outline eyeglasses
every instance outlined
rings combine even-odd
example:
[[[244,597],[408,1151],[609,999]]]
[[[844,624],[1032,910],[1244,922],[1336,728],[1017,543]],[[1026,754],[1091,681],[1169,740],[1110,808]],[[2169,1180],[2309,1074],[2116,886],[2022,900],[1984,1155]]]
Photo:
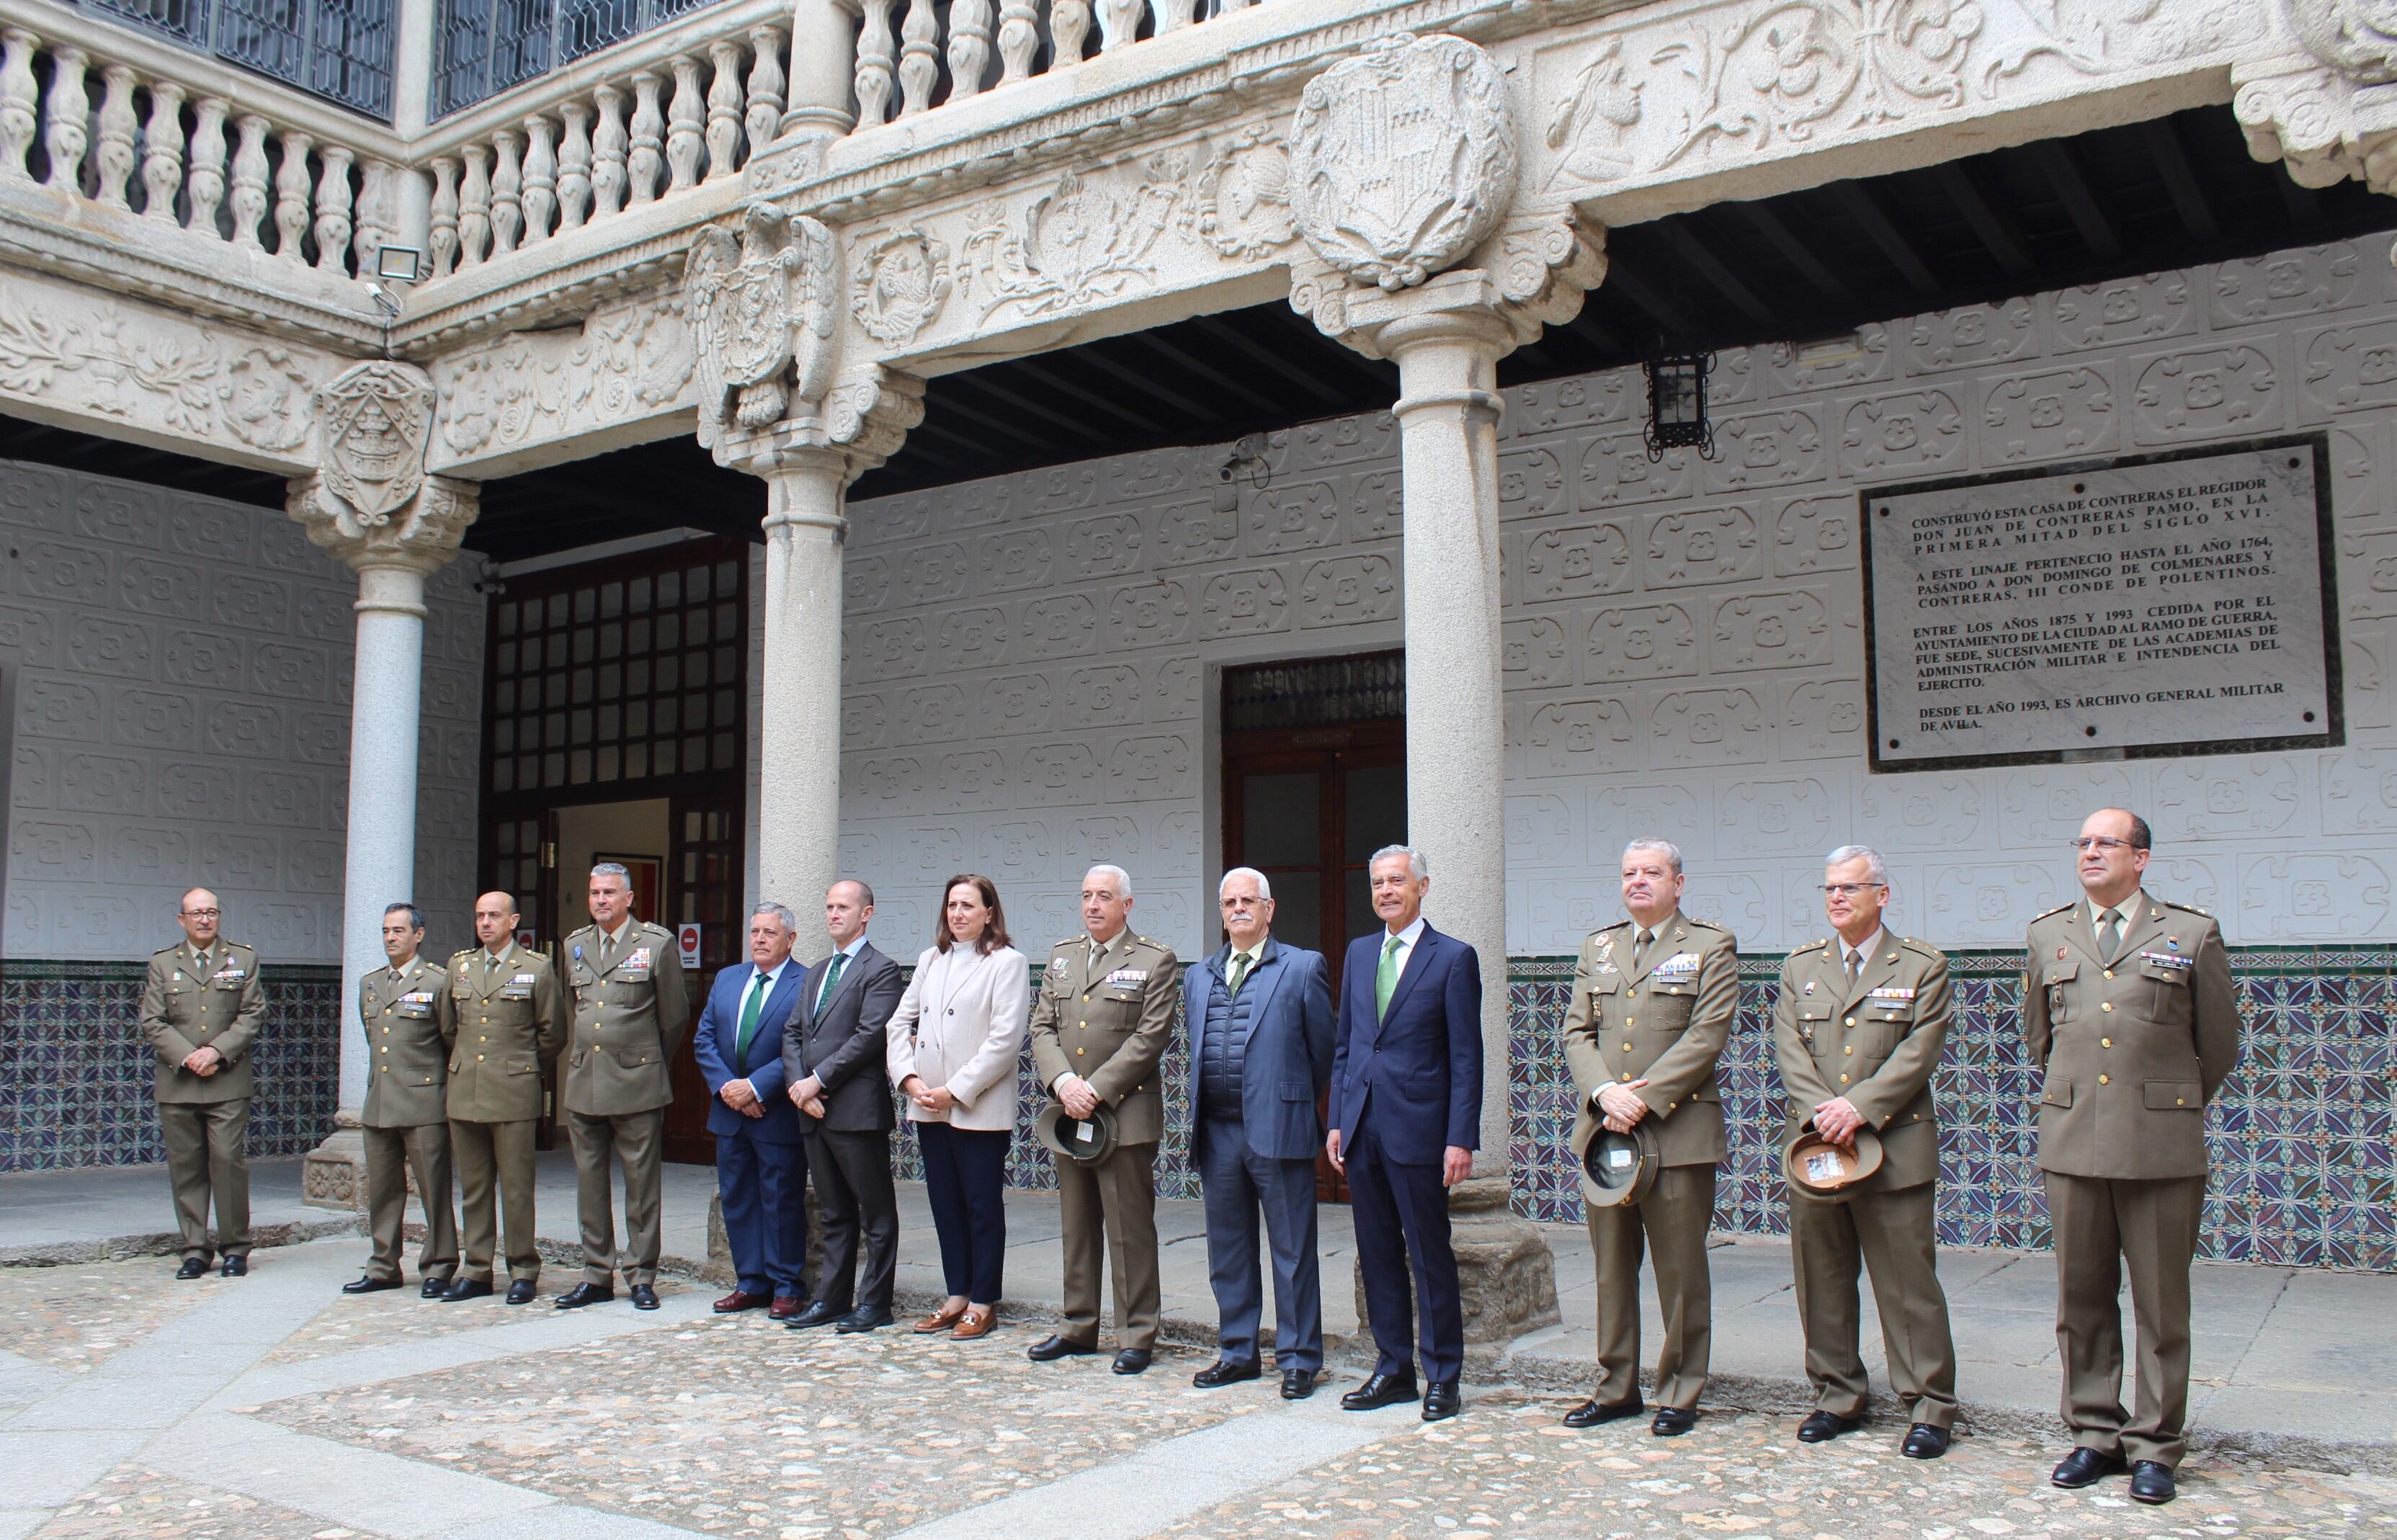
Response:
[[[1828,883],[1821,885],[1821,891],[1828,896],[1836,896],[1852,899],[1869,889],[1886,889],[1888,884],[1874,882],[1870,883]]]
[[[2071,841],[2072,848],[2085,854],[2093,850],[2109,853],[2130,846],[2131,841],[2110,837],[2079,837]]]
[[[188,909],[181,911],[184,917],[195,919],[211,919],[221,917],[221,910],[214,908]]]

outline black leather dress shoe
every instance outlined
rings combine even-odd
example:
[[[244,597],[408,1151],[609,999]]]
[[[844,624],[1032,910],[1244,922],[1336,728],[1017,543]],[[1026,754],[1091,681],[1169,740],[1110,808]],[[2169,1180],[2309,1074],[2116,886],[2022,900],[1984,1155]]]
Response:
[[[452,1281],[443,1297],[445,1301],[452,1303],[490,1296],[494,1291],[489,1280],[460,1278]]]
[[[2147,1505],[2161,1505],[2172,1501],[2176,1494],[2175,1475],[2172,1469],[2159,1462],[2142,1460],[2133,1465],[2129,1489],[2130,1494],[2135,1500]]]
[[[444,1298],[450,1282],[448,1278],[428,1277],[422,1279],[420,1291],[420,1297],[428,1300],[438,1300]]]
[[[403,1280],[396,1279],[381,1279],[368,1275],[341,1286],[341,1292],[349,1295],[359,1295],[403,1288]]]
[[[2128,1466],[2121,1456],[2109,1454],[2085,1447],[2077,1447],[2052,1470],[2051,1483],[2060,1488],[2076,1489],[2088,1486],[2106,1477],[2123,1473]]]
[[[1940,1458],[1949,1448],[1951,1436],[1948,1430],[1932,1425],[1917,1423],[1911,1426],[1901,1446],[1901,1453],[1908,1458],[1927,1460]]]
[[[1257,1380],[1261,1374],[1261,1365],[1257,1362],[1232,1362],[1220,1359],[1194,1374],[1191,1384],[1199,1388],[1217,1388],[1235,1384]]]
[[[243,1255],[227,1255],[222,1260],[221,1268],[221,1276],[228,1279],[245,1277],[248,1272],[247,1257]]]
[[[630,1300],[636,1310],[653,1311],[661,1308],[661,1302],[652,1285],[645,1283],[634,1283],[629,1288]]]
[[[830,1324],[843,1318],[849,1312],[843,1307],[821,1299],[811,1301],[795,1316],[783,1322],[787,1330],[807,1330]]]
[[[1350,1411],[1368,1411],[1415,1399],[1419,1394],[1413,1371],[1410,1369],[1394,1373],[1376,1372],[1356,1389],[1343,1395],[1341,1408]]]
[[[580,1282],[554,1301],[555,1307],[560,1309],[572,1309],[614,1300],[614,1292],[611,1285],[585,1282]]]
[[[1290,1369],[1282,1372],[1280,1396],[1287,1400],[1299,1400],[1310,1398],[1314,1393],[1317,1386],[1318,1374],[1317,1371],[1303,1369]]]
[[[1076,1343],[1059,1334],[1051,1334],[1034,1344],[1027,1351],[1027,1357],[1034,1362],[1047,1362],[1071,1356],[1093,1356],[1098,1350],[1096,1345]]]
[[[1828,1441],[1842,1434],[1855,1430],[1863,1426],[1863,1419],[1847,1417],[1818,1409],[1805,1417],[1798,1428],[1796,1436],[1800,1442],[1810,1443]]]
[[[1636,1399],[1610,1404],[1600,1403],[1594,1399],[1588,1399],[1565,1413],[1562,1419],[1563,1426],[1571,1428],[1583,1429],[1640,1415],[1646,1410],[1643,1402]]]
[[[887,1307],[861,1306],[839,1317],[834,1323],[836,1332],[841,1334],[862,1333],[892,1324],[892,1315]]]
[[[1695,1411],[1668,1407],[1661,1407],[1656,1410],[1651,1425],[1652,1435],[1658,1437],[1671,1437],[1684,1434],[1693,1429],[1697,1419]]]
[[[1111,1366],[1111,1373],[1119,1375],[1136,1375],[1144,1373],[1151,1366],[1153,1356],[1151,1350],[1146,1348],[1123,1348],[1118,1353]]]
[[[536,1281],[529,1279],[516,1279],[512,1281],[506,1293],[504,1303],[511,1306],[521,1306],[529,1303],[538,1296],[538,1287]]]
[[[205,1275],[209,1267],[209,1257],[194,1255],[183,1258],[174,1277],[180,1280],[195,1279]]]
[[[1423,1398],[1421,1415],[1424,1422],[1435,1422],[1455,1416],[1461,1410],[1462,1403],[1457,1382],[1452,1379],[1427,1382]]]

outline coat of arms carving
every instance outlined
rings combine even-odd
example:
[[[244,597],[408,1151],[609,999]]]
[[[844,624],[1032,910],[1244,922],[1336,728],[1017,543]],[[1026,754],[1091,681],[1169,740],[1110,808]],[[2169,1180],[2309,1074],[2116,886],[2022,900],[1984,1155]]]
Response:
[[[369,360],[346,370],[315,393],[324,485],[367,526],[382,526],[416,496],[424,481],[426,446],[437,393],[426,373],[414,366],[385,360]]]
[[[702,232],[686,262],[685,299],[699,373],[699,440],[712,449],[729,428],[758,429],[783,420],[792,400],[820,401],[834,371],[837,307],[842,298],[838,246],[829,228],[811,217],[789,214],[767,202],[744,209],[740,234],[718,225]]]
[[[1354,280],[1393,290],[1418,285],[1460,260],[1495,230],[1512,200],[1519,167],[1516,129],[1501,68],[1483,49],[1456,36],[1399,34],[1380,40],[1360,55],[1342,61],[1307,84],[1291,135],[1291,208],[1300,231],[1319,257]]]

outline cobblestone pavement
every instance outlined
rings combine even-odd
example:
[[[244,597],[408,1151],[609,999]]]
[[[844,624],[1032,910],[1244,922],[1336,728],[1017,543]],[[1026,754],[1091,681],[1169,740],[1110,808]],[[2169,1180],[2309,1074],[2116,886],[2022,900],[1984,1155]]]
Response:
[[[324,1520],[200,1484],[165,1477],[136,1466],[121,1466],[55,1515],[36,1534],[38,1540],[346,1540],[359,1532],[327,1524]]]
[[[178,1282],[171,1277],[181,1258],[146,1257],[124,1261],[56,1267],[0,1268],[0,1347],[68,1370],[91,1367],[218,1293],[241,1284],[211,1273],[197,1280]]]
[[[453,1304],[422,1300],[419,1293],[420,1280],[412,1273],[404,1289],[345,1298],[301,1325],[261,1362],[270,1364],[302,1362],[357,1349],[453,1335],[529,1319],[539,1319],[555,1311],[554,1296],[572,1285],[572,1279],[549,1287],[527,1306],[507,1306],[500,1295]],[[662,1279],[656,1286],[662,1301],[699,1290],[700,1285]],[[507,1283],[503,1275],[496,1286],[503,1295]]]

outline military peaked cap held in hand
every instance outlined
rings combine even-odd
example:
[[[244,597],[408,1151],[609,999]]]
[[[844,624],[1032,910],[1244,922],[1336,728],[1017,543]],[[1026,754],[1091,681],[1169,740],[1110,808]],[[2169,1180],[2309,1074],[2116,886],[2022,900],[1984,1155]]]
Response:
[[[1102,1102],[1087,1118],[1075,1119],[1060,1105],[1051,1101],[1036,1118],[1036,1135],[1053,1154],[1086,1165],[1103,1160],[1116,1149],[1119,1126],[1113,1108]]]

